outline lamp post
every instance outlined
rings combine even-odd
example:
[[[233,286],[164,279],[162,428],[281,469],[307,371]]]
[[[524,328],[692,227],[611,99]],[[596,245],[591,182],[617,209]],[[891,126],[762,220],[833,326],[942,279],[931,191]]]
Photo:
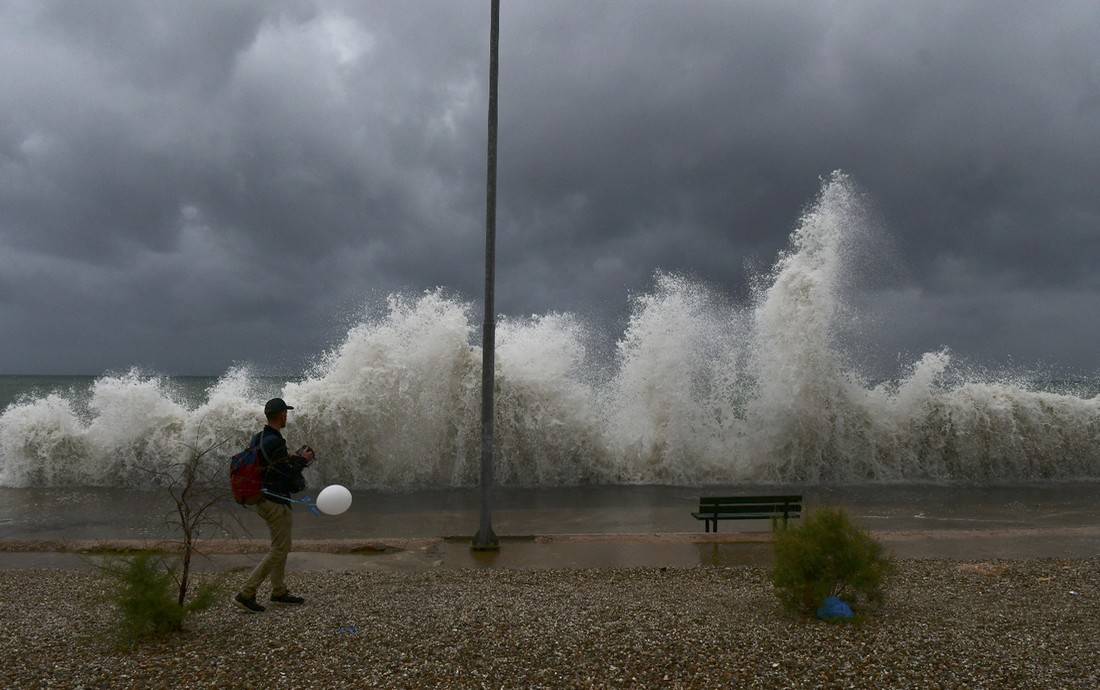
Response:
[[[498,57],[499,34],[499,0],[491,0],[489,99],[488,118],[487,176],[485,279],[484,317],[483,321],[482,408],[481,422],[482,430],[480,486],[481,492],[480,525],[471,545],[474,550],[495,550],[499,548],[499,542],[492,528],[490,499],[493,479],[493,446],[495,359],[495,309],[494,305],[495,261],[496,173]]]

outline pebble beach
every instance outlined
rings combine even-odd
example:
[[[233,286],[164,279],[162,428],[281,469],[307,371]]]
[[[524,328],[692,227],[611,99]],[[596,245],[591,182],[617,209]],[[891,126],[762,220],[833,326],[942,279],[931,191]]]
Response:
[[[320,571],[289,573],[290,588],[308,600],[302,607],[269,607],[263,614],[246,614],[227,602],[242,573],[203,574],[199,579],[224,578],[224,592],[216,606],[189,619],[185,632],[124,651],[114,641],[107,581],[95,571],[0,570],[0,644],[7,654],[0,671],[0,688],[355,688],[362,687],[547,688],[570,687],[775,688],[800,687],[911,688],[1099,688],[1100,559],[979,561],[901,560],[884,606],[856,623],[832,624],[789,616],[780,609],[764,567],[548,569],[441,569],[408,573]]]

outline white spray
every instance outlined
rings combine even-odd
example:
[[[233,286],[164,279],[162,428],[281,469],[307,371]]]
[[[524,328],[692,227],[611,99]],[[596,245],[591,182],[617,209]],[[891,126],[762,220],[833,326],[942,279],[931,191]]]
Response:
[[[666,483],[927,481],[992,481],[1100,477],[1100,400],[1032,390],[1013,382],[966,377],[947,352],[926,353],[900,379],[870,387],[847,362],[836,340],[846,314],[840,282],[850,268],[850,248],[866,229],[861,199],[843,173],[831,175],[750,305],[731,305],[710,289],[679,276],[658,273],[653,292],[636,297],[611,370],[601,369],[589,357],[589,332],[574,316],[556,313],[501,321],[498,327],[496,477],[501,484],[537,486],[588,483]],[[436,290],[412,297],[390,296],[384,316],[357,324],[304,381],[285,384],[281,395],[296,407],[287,430],[289,445],[308,441],[326,460],[316,466],[319,482],[388,489],[476,485],[480,452],[480,351],[470,305]],[[210,460],[222,463],[262,422],[262,400],[247,369],[232,369],[207,392],[205,402],[192,409],[175,399],[169,381],[135,372],[96,380],[86,414],[60,393],[12,404],[0,416],[0,486],[147,486],[149,464],[224,440],[226,452]]]

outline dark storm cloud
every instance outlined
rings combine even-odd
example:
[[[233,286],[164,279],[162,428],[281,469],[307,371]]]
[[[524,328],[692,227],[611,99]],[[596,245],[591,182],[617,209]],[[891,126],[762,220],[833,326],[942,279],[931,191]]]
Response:
[[[879,327],[871,341],[884,353],[949,346],[977,357],[1046,359],[1093,371],[1099,326],[1077,314],[1100,298],[1094,260],[1100,250],[1100,154],[1100,9],[1092,2],[1036,3],[954,3],[505,2],[502,11],[498,308],[511,314],[571,309],[612,323],[627,306],[627,292],[648,289],[655,268],[688,273],[737,296],[746,293],[746,263],[768,266],[828,171],[844,168],[869,193],[897,255],[865,258],[861,306]],[[440,284],[476,300],[482,281],[487,23],[487,2],[368,3],[306,0],[281,2],[0,2],[0,329],[21,334],[0,354],[0,371],[97,371],[140,363],[163,371],[217,372],[233,361],[250,360],[270,369],[293,369],[339,337],[364,302],[393,290],[419,290]]]

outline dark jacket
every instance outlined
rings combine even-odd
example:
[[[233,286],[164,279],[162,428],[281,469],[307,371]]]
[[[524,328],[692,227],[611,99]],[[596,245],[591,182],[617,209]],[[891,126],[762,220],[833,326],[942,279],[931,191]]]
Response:
[[[309,461],[299,456],[289,454],[285,440],[278,430],[266,425],[262,431],[251,438],[254,445],[262,435],[262,447],[260,455],[264,468],[262,487],[265,493],[264,499],[277,503],[288,505],[291,494],[303,490],[306,484],[301,471],[309,465]]]

